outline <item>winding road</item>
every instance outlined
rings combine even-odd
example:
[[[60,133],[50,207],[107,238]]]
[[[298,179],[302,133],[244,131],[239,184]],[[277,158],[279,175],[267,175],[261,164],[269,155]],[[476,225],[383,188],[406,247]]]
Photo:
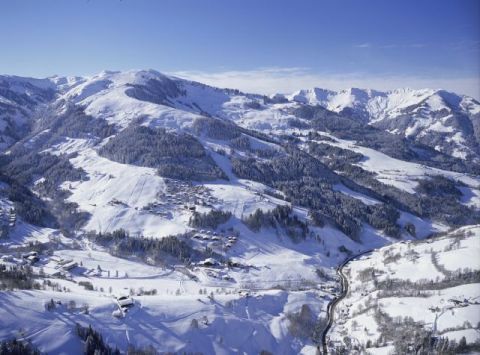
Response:
[[[327,335],[329,331],[333,325],[335,308],[342,299],[347,295],[349,286],[347,277],[344,275],[343,271],[346,265],[350,262],[360,257],[373,251],[373,249],[371,249],[358,254],[354,256],[348,258],[340,265],[336,268],[336,272],[340,279],[341,287],[341,293],[337,296],[328,304],[327,309],[328,321],[326,326],[322,334],[322,341],[323,355],[328,354]]]

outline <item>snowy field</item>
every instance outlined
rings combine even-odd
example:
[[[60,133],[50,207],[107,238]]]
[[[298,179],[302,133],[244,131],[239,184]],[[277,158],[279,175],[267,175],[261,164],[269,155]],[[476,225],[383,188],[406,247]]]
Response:
[[[424,329],[432,332],[432,336],[458,341],[464,336],[469,344],[480,340],[478,325],[480,320],[480,284],[477,277],[468,282],[457,284],[460,273],[476,272],[480,271],[480,226],[464,227],[437,239],[420,242],[402,242],[376,250],[350,263],[343,269],[349,280],[349,290],[346,298],[342,300],[336,309],[334,326],[330,334],[332,344],[343,345],[343,337],[347,334],[355,345],[362,346],[370,345],[367,350],[371,353],[383,353],[389,349],[393,351],[393,339],[396,334],[388,334],[379,314],[385,314],[395,320],[403,321],[408,317]]]

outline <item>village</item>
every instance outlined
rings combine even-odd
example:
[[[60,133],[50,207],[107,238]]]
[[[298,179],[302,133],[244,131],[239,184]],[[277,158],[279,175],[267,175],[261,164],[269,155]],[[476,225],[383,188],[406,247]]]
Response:
[[[173,217],[172,213],[184,210],[194,212],[197,210],[197,206],[204,208],[212,208],[216,205],[221,204],[220,200],[212,196],[208,188],[203,185],[195,185],[177,180],[169,179],[165,179],[166,189],[165,193],[159,194],[157,197],[157,201],[150,203],[142,208],[144,211],[170,219]]]

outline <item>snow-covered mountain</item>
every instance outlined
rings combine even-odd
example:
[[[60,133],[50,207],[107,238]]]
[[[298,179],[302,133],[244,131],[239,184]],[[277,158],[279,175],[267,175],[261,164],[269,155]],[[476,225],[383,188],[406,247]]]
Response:
[[[11,290],[1,294],[0,341],[13,334],[49,353],[80,353],[84,334],[75,324],[92,325],[109,345],[124,350],[130,345],[142,349],[151,346],[163,352],[244,353],[315,353],[322,340],[329,305],[340,288],[334,269],[346,258],[371,249],[406,240],[414,240],[480,223],[480,169],[477,151],[468,145],[468,154],[459,156],[440,140],[435,146],[420,133],[411,140],[403,137],[404,120],[437,121],[450,116],[444,123],[460,136],[465,137],[467,124],[478,125],[478,103],[468,98],[433,90],[381,92],[354,90],[342,94],[324,90],[304,91],[291,97],[250,94],[231,89],[221,89],[148,70],[118,72],[105,71],[91,77],[57,77],[37,79],[0,76],[0,130],[4,138],[0,158],[0,288]],[[129,302],[128,295],[134,298],[132,310],[126,312],[120,303]],[[16,310],[28,308],[25,318],[15,317]],[[457,118],[463,125],[448,125]],[[386,122],[398,124],[395,132]]]
[[[362,121],[393,133],[417,140],[438,150],[463,159],[473,159],[478,160],[480,131],[479,124],[480,118],[480,103],[471,97],[460,95],[443,90],[425,89],[418,90],[410,89],[398,89],[384,92],[374,90],[353,88],[336,92],[318,88],[297,91],[288,97],[292,101],[313,105],[319,105],[332,111],[350,115]]]
[[[56,90],[56,85],[50,79],[36,79],[11,76],[0,76],[0,149],[3,150],[8,147],[21,138],[28,131],[28,127],[35,113],[35,109],[41,104],[45,104],[53,100]]]
[[[259,95],[241,93],[237,90],[220,89],[162,74],[153,70],[117,72],[106,71],[90,77],[54,77],[46,79],[32,79],[1,76],[2,97],[0,117],[3,123],[1,127],[3,147],[9,146],[19,136],[11,137],[13,128],[25,124],[26,110],[30,110],[38,104],[52,100],[54,93],[60,99],[86,107],[86,113],[104,118],[116,124],[125,126],[135,117],[142,116],[151,118],[161,125],[172,128],[178,128],[193,121],[196,114],[231,119],[261,130],[288,126],[287,122],[293,120],[285,108],[301,105],[319,105],[329,110],[426,145],[440,152],[465,160],[479,161],[480,149],[480,103],[470,97],[441,90],[427,89],[398,89],[384,92],[375,90],[353,88],[336,92],[318,88],[299,91],[287,96],[279,95],[269,98]],[[175,111],[175,119],[169,119]],[[17,105],[22,105],[20,112]]]

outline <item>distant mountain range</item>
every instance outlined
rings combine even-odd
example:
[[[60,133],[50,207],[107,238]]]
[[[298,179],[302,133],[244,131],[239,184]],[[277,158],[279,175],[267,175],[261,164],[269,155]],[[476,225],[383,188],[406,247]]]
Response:
[[[153,112],[148,111],[147,102],[158,104],[185,112],[184,119],[191,113],[245,122],[257,112],[271,112],[272,116],[262,122],[256,117],[254,128],[261,129],[277,128],[289,113],[284,110],[304,105],[321,106],[331,111],[400,136],[416,141],[448,155],[479,163],[480,149],[480,103],[473,98],[441,90],[425,89],[398,89],[385,92],[373,90],[352,88],[336,92],[319,88],[301,90],[290,95],[274,95],[268,98],[261,95],[241,93],[237,90],[221,89],[165,75],[152,70],[140,71],[118,72],[105,71],[91,77],[54,77],[43,79],[35,79],[10,76],[0,76],[0,146],[4,149],[13,143],[25,132],[25,126],[32,122],[31,116],[37,106],[61,100],[86,107],[88,112],[98,113],[103,110],[102,116],[109,115],[114,117],[119,110],[123,110],[124,126],[136,115],[152,116]],[[176,126],[181,125],[178,118],[172,124]],[[134,103],[133,99],[138,99],[144,104]]]
[[[480,106],[479,102],[470,97],[441,90],[425,89],[418,90],[408,89],[398,89],[385,92],[353,88],[336,92],[323,89],[315,88],[308,90],[301,90],[286,97],[292,101],[314,105],[319,105],[332,111],[352,116],[374,126],[418,141],[455,157],[478,160],[480,136]]]

